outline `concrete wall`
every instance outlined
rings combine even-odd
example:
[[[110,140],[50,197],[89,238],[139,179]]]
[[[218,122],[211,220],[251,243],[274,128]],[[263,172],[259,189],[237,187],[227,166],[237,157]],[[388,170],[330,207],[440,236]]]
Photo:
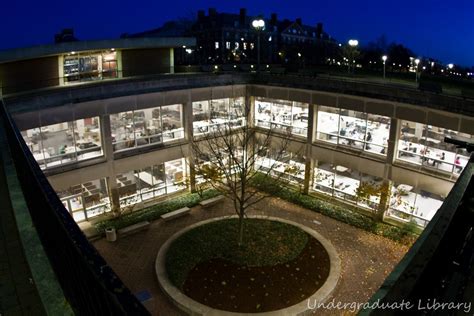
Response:
[[[143,93],[135,90],[135,94],[69,103],[45,109],[41,103],[40,109],[33,111],[19,111],[14,117],[20,129],[24,129],[51,124],[58,122],[94,116],[105,118],[110,114],[125,111],[178,103],[184,104],[184,117],[192,117],[192,102],[213,99],[246,96],[248,100],[260,97],[289,100],[310,103],[310,112],[316,112],[319,105],[336,107],[392,117],[392,123],[402,119],[448,128],[473,134],[473,118],[428,107],[421,107],[411,104],[381,100],[373,98],[302,89],[259,85],[246,85],[240,84],[161,91]],[[376,156],[367,153],[336,146],[315,140],[312,135],[307,139],[294,140],[290,147],[295,149],[305,147],[306,156],[314,162],[322,161],[345,166],[377,177],[388,178],[398,183],[403,183],[444,196],[449,192],[455,180],[442,175],[436,175],[418,166],[402,164],[398,162],[392,163],[390,157]],[[156,164],[181,157],[186,150],[186,137],[180,144],[163,148],[135,149],[124,154],[113,154],[104,162],[98,162],[75,170],[76,166],[69,166],[69,170],[62,168],[58,175],[48,170],[49,178],[56,189],[66,188],[72,185],[103,177],[114,177],[119,173]],[[394,139],[390,146],[396,147],[397,130],[390,134]],[[82,161],[82,165],[88,162]]]
[[[3,94],[15,93],[25,91],[41,88],[56,86],[60,84],[59,80],[58,59],[57,55],[38,59],[25,60],[0,64],[0,84]]]
[[[174,66],[170,54],[170,48],[157,48],[155,49],[140,49],[122,50],[122,63],[123,77],[158,74],[161,73],[167,73],[171,72],[171,66]]]

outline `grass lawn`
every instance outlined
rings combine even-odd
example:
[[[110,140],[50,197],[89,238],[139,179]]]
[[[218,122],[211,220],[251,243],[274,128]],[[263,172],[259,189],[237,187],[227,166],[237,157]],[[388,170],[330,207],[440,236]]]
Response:
[[[166,268],[170,281],[181,290],[189,272],[198,264],[213,259],[224,259],[241,266],[254,267],[272,266],[288,262],[298,257],[305,247],[309,237],[307,233],[294,226],[279,222],[261,219],[245,219],[244,228],[244,238],[243,245],[238,246],[238,219],[227,219],[206,224],[195,228],[185,233],[172,243],[166,257]]]

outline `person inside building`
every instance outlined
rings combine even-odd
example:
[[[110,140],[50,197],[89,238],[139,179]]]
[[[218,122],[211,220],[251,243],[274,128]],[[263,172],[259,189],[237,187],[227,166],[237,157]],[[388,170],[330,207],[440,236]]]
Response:
[[[455,162],[454,162],[456,170],[457,173],[461,173],[461,172],[463,168],[461,165],[460,157],[458,156],[456,156]]]
[[[66,152],[67,145],[66,144],[62,146],[59,151],[60,154],[65,154]]]

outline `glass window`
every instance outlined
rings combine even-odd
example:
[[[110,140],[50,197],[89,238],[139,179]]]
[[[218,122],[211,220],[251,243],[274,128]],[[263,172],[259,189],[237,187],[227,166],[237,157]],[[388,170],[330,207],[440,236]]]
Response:
[[[232,99],[232,98],[217,99],[209,101],[203,101],[193,102],[193,134],[197,135],[220,129],[225,129],[243,126],[245,123],[245,106],[243,97],[241,97]]]
[[[340,113],[339,134],[339,144],[353,147],[362,150],[364,147],[364,140],[366,135],[367,127],[366,115],[365,113],[349,110],[341,109]]]
[[[161,107],[161,111],[163,131],[163,139],[165,142],[184,138],[183,119],[182,105],[170,105]]]
[[[112,140],[114,151],[135,147],[135,138],[133,118],[133,111],[129,111],[110,115],[111,129],[112,136]]]
[[[317,133],[317,139],[337,144],[338,140],[339,120],[339,109],[330,107],[323,106],[319,106],[318,114]]]
[[[274,150],[265,150],[260,153],[267,156],[259,156],[255,162],[255,169],[263,172],[267,172],[272,169],[270,175],[274,176],[282,180],[285,180],[292,183],[303,185],[305,172],[305,159],[301,156],[288,151],[281,154],[273,151]]]
[[[117,78],[117,57],[115,51],[104,51],[102,52],[85,52],[70,54],[64,56],[63,68],[65,83],[86,81],[97,80],[107,78]]]
[[[436,213],[439,208],[442,204],[444,199],[441,197],[427,191],[414,189],[412,186],[404,184],[393,184],[389,208],[387,215],[398,220],[408,222],[414,222],[418,225],[423,227],[426,226]]]
[[[135,176],[138,180],[142,200],[147,200],[159,196],[166,194],[165,181],[164,165],[162,164],[149,167],[136,171]]]
[[[136,175],[140,171],[131,171],[116,175],[116,181],[117,187],[120,203],[120,207],[124,207],[138,203],[141,199],[140,192],[139,183],[137,183],[137,179]]]
[[[294,134],[298,135],[307,136],[308,122],[309,106],[307,103],[303,103],[281,100],[275,100],[263,98],[256,98],[255,103],[255,124],[261,127],[268,128],[272,127],[285,132],[289,130]]]
[[[386,155],[390,128],[390,118],[388,117],[364,113],[356,111],[323,106],[319,106],[318,112],[317,133],[317,139],[323,141],[341,145],[377,154]]]
[[[425,168],[434,169],[455,175],[460,174],[467,163],[469,159],[469,154],[463,149],[458,149],[455,145],[444,142],[444,136],[460,135],[471,139],[471,135],[460,133],[446,129],[409,121],[401,121],[400,134],[398,145],[398,160],[412,164],[421,166]]]
[[[309,107],[307,103],[293,102],[292,115],[292,133],[300,135],[305,136],[307,135],[308,125]]]
[[[152,144],[165,142],[184,138],[182,104],[176,104],[136,111],[123,112],[110,115],[112,140],[114,151],[118,151],[135,147],[146,146]]]
[[[64,122],[23,131],[21,133],[27,145],[30,149],[34,157],[42,169],[96,157],[102,155],[101,135],[99,121],[99,117],[92,117],[69,122]]]
[[[166,179],[166,184],[167,194],[169,194],[181,190],[185,188],[185,180],[186,174],[185,169],[184,158],[180,158],[172,161],[165,162],[164,167]]]
[[[367,114],[367,130],[365,150],[371,152],[381,154],[386,154],[387,150],[390,128],[390,118],[388,117],[377,115],[371,114]]]
[[[345,201],[358,204],[358,205],[373,209],[377,209],[380,201],[380,190],[382,190],[383,179],[366,174],[364,174],[341,165],[334,165],[326,162],[320,161],[314,170],[313,187],[315,191],[330,195]]]
[[[102,214],[110,210],[110,202],[105,179],[98,179],[81,184],[75,185],[65,190],[58,191],[57,193],[63,204],[73,217],[75,221],[79,222]]]

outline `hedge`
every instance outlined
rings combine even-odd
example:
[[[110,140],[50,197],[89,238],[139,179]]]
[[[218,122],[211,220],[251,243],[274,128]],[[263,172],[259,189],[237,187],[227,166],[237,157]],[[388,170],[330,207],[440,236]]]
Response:
[[[255,175],[252,185],[261,191],[278,197],[307,209],[317,212],[337,220],[365,230],[384,237],[406,244],[410,244],[417,238],[416,229],[416,225],[412,223],[407,224],[401,228],[392,225],[377,221],[370,217],[352,210],[327,202],[315,197],[304,194],[297,190],[288,186],[282,186],[281,183],[267,176],[261,175]]]
[[[198,193],[187,193],[172,199],[166,200],[157,204],[132,213],[126,214],[116,218],[111,218],[100,221],[94,224],[98,232],[103,233],[106,228],[112,227],[116,229],[120,229],[143,221],[152,221],[158,219],[163,214],[185,207],[191,207],[195,206],[202,201],[219,195],[220,193],[215,190],[208,190],[203,192],[201,197]]]

